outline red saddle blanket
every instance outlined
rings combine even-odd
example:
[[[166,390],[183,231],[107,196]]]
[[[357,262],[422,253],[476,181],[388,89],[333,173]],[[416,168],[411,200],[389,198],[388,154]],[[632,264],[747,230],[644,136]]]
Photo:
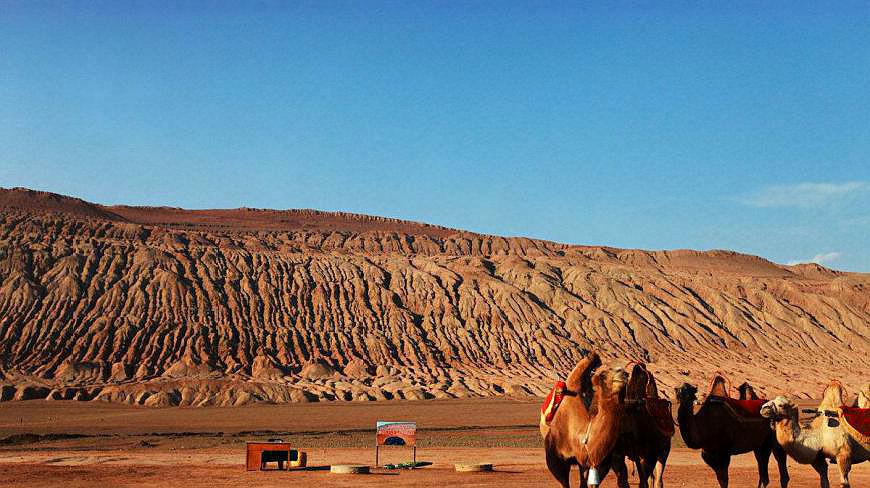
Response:
[[[870,438],[870,408],[861,409],[863,408],[840,406],[840,415],[850,429],[850,433],[857,434],[856,436],[864,443],[867,443]]]
[[[553,388],[544,401],[541,408],[541,414],[546,422],[549,423],[553,418],[560,404],[564,398],[567,387],[565,381],[557,381]]]
[[[760,414],[761,407],[768,401],[764,399],[750,400],[742,400],[730,398],[725,398],[726,403],[730,406],[739,414],[745,417],[750,417],[761,418],[761,412]]]
[[[673,436],[675,432],[675,427],[671,410],[671,403],[668,399],[648,398],[645,401],[647,411],[655,421],[657,426],[662,433],[668,436]]]

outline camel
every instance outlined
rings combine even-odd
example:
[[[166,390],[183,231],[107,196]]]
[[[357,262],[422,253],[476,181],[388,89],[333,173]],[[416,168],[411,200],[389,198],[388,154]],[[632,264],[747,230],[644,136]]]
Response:
[[[631,370],[628,383],[626,387],[625,414],[623,419],[620,439],[614,450],[612,463],[619,488],[629,488],[628,475],[624,460],[627,456],[635,465],[640,480],[639,488],[646,488],[651,485],[657,488],[663,488],[663,474],[671,446],[671,437],[674,433],[673,422],[671,415],[670,402],[659,397],[654,376],[642,363],[635,363]]]
[[[726,401],[728,395],[723,376],[717,376],[713,383],[710,393],[696,414],[693,407],[697,397],[697,387],[686,383],[676,389],[676,397],[679,403],[678,412],[678,422],[681,434],[688,448],[701,449],[702,460],[715,471],[720,488],[727,488],[729,483],[728,470],[731,456],[750,452],[754,453],[758,467],[759,479],[758,488],[765,488],[769,485],[768,466],[770,454],[773,453],[779,469],[781,488],[787,488],[789,477],[786,464],[787,460],[786,454],[776,442],[769,422],[762,418],[742,417],[737,414]]]
[[[785,397],[780,396],[762,406],[762,415],[773,422],[777,441],[794,460],[801,464],[810,464],[819,474],[821,488],[829,488],[827,459],[836,460],[841,476],[841,486],[845,488],[850,486],[848,479],[851,465],[870,460],[870,451],[850,436],[841,424],[840,407],[844,405],[845,393],[841,384],[837,381],[833,381],[825,389],[822,402],[817,409],[817,414],[808,427],[802,427],[799,423],[799,414],[797,406]]]
[[[610,468],[610,455],[618,439],[623,410],[624,390],[627,374],[620,368],[609,368],[595,371],[601,364],[600,357],[594,351],[581,360],[569,375],[566,381],[567,394],[548,424],[542,414],[540,428],[544,443],[547,467],[563,488],[570,488],[570,472],[573,465],[580,467],[580,487],[598,487]]]

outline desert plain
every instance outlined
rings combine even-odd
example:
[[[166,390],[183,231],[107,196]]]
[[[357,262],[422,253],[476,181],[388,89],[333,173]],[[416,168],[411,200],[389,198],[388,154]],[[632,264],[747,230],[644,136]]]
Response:
[[[39,400],[0,403],[0,470],[3,474],[3,486],[22,487],[62,486],[77,487],[183,486],[188,487],[289,486],[347,487],[352,486],[423,486],[532,487],[554,485],[546,469],[537,425],[539,402],[502,399],[455,399],[447,400],[370,402],[338,402],[314,404],[254,405],[240,407],[162,408],[69,401],[48,402]],[[415,420],[419,423],[417,459],[434,463],[418,470],[374,470],[370,475],[336,475],[324,468],[331,464],[373,464],[374,422],[383,419]],[[245,442],[277,437],[307,452],[312,471],[245,471]],[[713,473],[702,462],[698,452],[685,448],[677,432],[665,477],[667,487],[717,487]],[[732,487],[756,487],[757,479],[754,457],[750,454],[734,457],[731,468]],[[810,467],[798,465],[790,461],[791,488],[818,487],[818,477]],[[453,463],[492,462],[496,470],[491,473],[455,473]],[[852,486],[870,486],[870,467],[865,463],[852,468]],[[382,461],[397,463],[410,460],[411,452],[406,448],[383,449]],[[775,467],[770,468],[772,486],[779,486]],[[616,482],[611,474],[601,486],[614,487]]]

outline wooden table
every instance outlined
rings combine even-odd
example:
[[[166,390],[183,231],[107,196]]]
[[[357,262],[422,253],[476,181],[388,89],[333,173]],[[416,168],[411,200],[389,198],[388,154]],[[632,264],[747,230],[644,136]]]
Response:
[[[283,465],[285,461],[289,467],[290,461],[298,459],[299,453],[297,450],[291,448],[290,444],[275,442],[247,442],[246,470],[251,471],[264,469],[266,462],[278,462],[278,469],[285,469]]]

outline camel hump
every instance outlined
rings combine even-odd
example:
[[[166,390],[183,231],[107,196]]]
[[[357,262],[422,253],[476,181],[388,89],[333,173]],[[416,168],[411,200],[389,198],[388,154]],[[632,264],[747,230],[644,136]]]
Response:
[[[840,381],[833,378],[825,388],[822,395],[822,400],[818,408],[820,410],[836,410],[840,407],[845,405],[846,390]]]
[[[739,400],[758,400],[759,398],[754,389],[748,382],[744,382],[738,387],[739,395]]]
[[[656,398],[656,399],[660,398],[659,391],[658,393],[657,383],[653,373],[647,371],[648,375],[648,380],[646,390],[646,394],[647,398]]]
[[[625,399],[628,401],[639,401],[644,399],[647,395],[647,389],[651,375],[647,370],[644,363],[638,362],[632,362],[627,365],[626,370],[630,365],[629,378],[625,392]]]
[[[708,396],[725,397],[727,398],[730,397],[727,385],[730,383],[723,373],[717,373],[714,377],[712,381],[710,391]]]
[[[858,393],[856,401],[856,406],[863,409],[870,409],[870,383],[864,385],[864,386]]]

